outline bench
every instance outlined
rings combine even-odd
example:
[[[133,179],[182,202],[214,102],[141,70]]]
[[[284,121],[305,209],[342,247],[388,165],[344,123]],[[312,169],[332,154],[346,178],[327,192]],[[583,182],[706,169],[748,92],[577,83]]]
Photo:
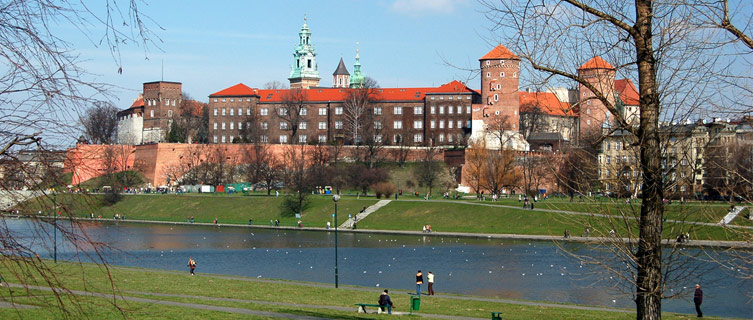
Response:
[[[491,319],[494,320],[502,320],[501,316],[502,312],[491,312]]]
[[[371,304],[361,303],[357,303],[358,309],[357,312],[360,313],[368,313],[365,308],[366,307],[373,307],[377,308],[377,313],[380,314],[383,312],[381,306],[378,304]]]

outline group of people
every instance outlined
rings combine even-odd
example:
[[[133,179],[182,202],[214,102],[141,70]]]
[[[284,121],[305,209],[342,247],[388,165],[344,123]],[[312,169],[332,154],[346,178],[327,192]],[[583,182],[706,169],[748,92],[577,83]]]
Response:
[[[424,224],[422,231],[424,233],[430,233],[432,232],[432,228],[431,225],[427,225],[429,224],[425,225]]]
[[[681,243],[688,242],[689,240],[690,235],[687,231],[686,233],[680,233],[676,239],[677,243]]]
[[[270,224],[268,225],[278,227],[280,226],[280,222],[279,219],[274,219],[276,220],[270,220]]]
[[[194,223],[194,216],[188,216],[187,219],[187,223]]]
[[[418,271],[416,275],[416,293],[419,297],[421,294],[421,286],[424,282],[423,274],[421,270],[418,270]],[[434,283],[434,275],[430,270],[427,275],[428,287],[428,295],[434,295],[433,285]]]

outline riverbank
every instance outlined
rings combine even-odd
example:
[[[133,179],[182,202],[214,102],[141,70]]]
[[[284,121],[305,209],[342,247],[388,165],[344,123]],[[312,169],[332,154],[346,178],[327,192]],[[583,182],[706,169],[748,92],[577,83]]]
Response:
[[[57,272],[59,284],[69,290],[61,292],[61,302],[67,309],[71,318],[114,319],[118,318],[145,319],[167,318],[196,319],[212,318],[217,319],[308,318],[369,319],[383,316],[356,313],[355,303],[375,303],[383,288],[341,286],[338,290],[329,284],[202,274],[191,276],[185,272],[165,271],[139,268],[115,267],[104,269],[96,265],[44,261],[45,265]],[[440,294],[435,296],[422,296],[420,310],[413,315],[430,318],[461,319],[488,319],[491,312],[502,312],[505,319],[631,319],[635,317],[633,310],[571,305],[457,295]],[[5,277],[11,286],[0,291],[0,299],[8,301],[11,292],[15,304],[33,308],[6,309],[0,308],[0,318],[7,319],[25,318],[44,319],[56,319],[63,316],[50,289],[43,286],[22,288],[18,281]],[[389,290],[395,306],[394,316],[404,315],[408,312],[409,292],[401,290]],[[663,313],[664,319],[692,319],[694,315]],[[1,263],[0,272],[8,274],[8,264]],[[42,280],[36,274],[35,280]]]

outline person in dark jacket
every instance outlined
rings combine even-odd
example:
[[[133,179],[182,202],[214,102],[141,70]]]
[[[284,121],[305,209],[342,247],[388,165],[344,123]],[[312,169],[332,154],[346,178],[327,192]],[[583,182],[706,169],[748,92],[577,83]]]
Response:
[[[416,275],[416,291],[418,296],[422,295],[421,294],[421,286],[423,283],[423,276],[421,270],[418,270],[417,274]]]
[[[387,306],[388,314],[391,314],[391,310],[393,306],[393,304],[388,294],[388,290],[384,290],[382,294],[380,296],[378,303],[382,309],[383,311],[385,306],[386,308]]]
[[[694,299],[693,299],[695,306],[697,314],[697,317],[703,317],[702,311],[701,311],[700,307],[702,303],[703,297],[703,292],[701,289],[699,284],[696,284],[695,287]]]

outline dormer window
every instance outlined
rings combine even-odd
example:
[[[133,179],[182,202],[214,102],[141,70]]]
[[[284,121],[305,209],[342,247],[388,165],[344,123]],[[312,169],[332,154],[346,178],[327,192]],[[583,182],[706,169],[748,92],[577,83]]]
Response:
[[[490,61],[487,60],[486,63],[487,67],[488,66],[490,65]]]

